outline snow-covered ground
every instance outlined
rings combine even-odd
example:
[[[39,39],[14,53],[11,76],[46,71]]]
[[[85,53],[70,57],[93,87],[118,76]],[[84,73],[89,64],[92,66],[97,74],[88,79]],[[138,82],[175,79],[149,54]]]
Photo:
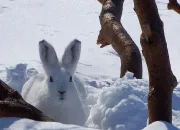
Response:
[[[11,117],[13,118],[0,118],[0,126],[3,126],[5,129],[6,130],[96,130],[92,128],[87,128],[79,126],[73,125],[69,125],[53,122],[41,122],[27,119],[23,119],[17,118]],[[2,127],[0,129],[2,130]]]
[[[179,129],[175,127],[171,124],[166,122],[161,121],[157,121],[155,122],[143,129],[144,130],[179,130]]]
[[[79,75],[85,83],[88,96],[85,102],[88,106],[85,113],[89,116],[85,126],[102,129],[117,130],[137,130],[142,129],[146,126],[147,118],[148,118],[147,111],[148,76],[146,65],[143,57],[143,80],[138,80],[133,78],[131,73],[127,73],[125,77],[119,80],[120,66],[120,61],[118,56],[110,46],[105,48],[101,49],[96,45],[96,40],[100,29],[99,20],[99,14],[101,10],[101,6],[97,0],[55,0],[51,1],[43,0],[1,0],[0,3],[0,58],[0,78],[7,82],[10,86],[15,88],[20,92],[23,85],[30,77],[39,73],[43,73],[42,65],[39,58],[38,41],[45,39],[49,41],[54,46],[60,58],[65,47],[72,39],[77,38],[82,41],[82,49],[80,61],[77,70],[77,75]],[[169,0],[157,0],[160,15],[164,23],[165,32],[171,61],[172,69],[179,82],[180,80],[180,68],[179,70],[180,61],[176,58],[180,56],[180,44],[178,44],[178,36],[180,28],[180,16],[173,11],[168,11],[166,8],[166,4]],[[57,129],[86,129],[75,126],[69,125],[63,125],[59,123],[50,124],[52,123],[41,124],[43,123],[27,120],[20,120],[16,118],[4,119],[0,119],[0,128],[7,128],[9,125],[12,130],[18,127],[22,129],[47,129],[55,127]],[[122,23],[138,46],[141,49],[139,38],[141,32],[137,17],[133,10],[133,0],[126,0],[124,6],[124,12],[122,18]],[[178,128],[180,128],[180,85],[174,90],[173,99],[173,124]],[[162,126],[162,130],[165,130],[165,125],[160,123],[156,125],[152,125],[152,127]]]

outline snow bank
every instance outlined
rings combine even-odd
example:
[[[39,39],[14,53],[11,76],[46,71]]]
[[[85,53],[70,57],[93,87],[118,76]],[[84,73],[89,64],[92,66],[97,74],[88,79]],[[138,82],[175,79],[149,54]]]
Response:
[[[180,130],[171,124],[167,122],[159,121],[157,121],[155,122],[150,125],[149,125],[145,128],[142,130]]]
[[[53,122],[44,122],[36,121],[28,119],[15,118],[11,117],[13,118],[0,118],[0,129],[11,130],[94,130],[96,129],[87,128],[79,126],[73,125],[69,125]]]
[[[20,93],[21,93],[22,88],[25,82],[32,76],[37,74],[39,73],[35,70],[37,69],[31,68],[27,69],[27,64],[18,64],[14,67],[15,66],[7,68],[6,69],[7,74],[6,77],[6,81],[8,85],[12,88],[16,90]]]
[[[144,80],[140,80],[133,78],[133,74],[131,73],[127,73],[122,79],[118,79],[114,84],[114,85],[110,87],[106,87],[102,88],[103,90],[98,98],[97,103],[91,108],[90,115],[86,124],[90,127],[99,128],[105,130],[130,130],[134,129],[137,130],[144,128],[146,126],[147,114],[146,98],[148,86],[147,82]]]
[[[104,76],[88,76],[77,74],[85,81],[85,88],[87,92],[87,98],[83,102],[84,107],[86,114],[88,117],[86,124],[87,127],[103,129],[104,130],[133,130],[131,129],[138,130],[143,129],[146,125],[147,120],[148,116],[147,102],[148,88],[148,81],[141,79],[137,79],[133,77],[133,74],[128,72],[123,78],[119,79],[120,78],[115,78]],[[18,64],[14,67],[7,68],[7,80],[9,85],[21,92],[21,89],[26,80],[27,80],[32,76],[38,73],[34,68],[27,69],[27,64]],[[179,105],[180,97],[180,83],[174,90],[172,98],[173,102],[172,106],[173,110],[172,113],[173,123],[176,127],[180,128],[180,103]]]
[[[86,87],[88,95],[87,102],[90,112],[89,117],[86,123],[87,126],[90,127],[99,128],[105,130],[133,130],[131,129],[138,130],[143,129],[146,125],[147,120],[148,116],[147,102],[148,88],[148,82],[147,80],[139,79],[134,79],[133,74],[128,72],[124,77],[120,79],[118,78],[107,78],[107,77],[102,80],[102,78],[98,79],[90,80],[86,81],[87,86]],[[179,112],[180,107],[179,103],[180,99],[180,83],[174,90],[172,98],[173,103],[172,106],[172,113],[173,123],[176,127],[180,128],[180,110]],[[101,85],[106,82],[107,82],[108,80],[108,85]],[[89,87],[88,85],[89,82]]]

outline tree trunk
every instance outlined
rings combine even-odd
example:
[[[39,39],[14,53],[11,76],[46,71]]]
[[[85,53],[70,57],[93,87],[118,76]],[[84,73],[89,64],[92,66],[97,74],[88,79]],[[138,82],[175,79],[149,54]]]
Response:
[[[157,6],[155,2],[155,0],[134,0],[134,4],[135,8],[134,8],[138,16],[142,31],[141,38],[140,38],[144,56],[147,64],[149,75],[149,90],[148,99],[149,119],[149,123],[150,123],[161,120],[166,121],[170,123],[172,122],[172,96],[173,88],[177,85],[177,81],[175,76],[173,74],[171,68],[168,51],[166,41],[164,34],[163,22],[161,20],[159,16]]]
[[[101,29],[97,42],[103,45],[101,47],[111,44],[115,51],[119,54],[121,61],[121,72],[120,77],[123,77],[127,71],[129,71],[133,73],[136,78],[142,78],[142,61],[140,53],[138,48],[130,36],[123,27],[120,21],[122,13],[124,0],[97,0],[103,5],[102,10],[100,16]]]
[[[0,81],[0,118],[5,117],[18,117],[32,119],[38,121],[54,121],[43,114],[43,113],[31,105],[24,101],[24,100],[18,92],[13,89],[12,89],[6,84],[1,80]]]

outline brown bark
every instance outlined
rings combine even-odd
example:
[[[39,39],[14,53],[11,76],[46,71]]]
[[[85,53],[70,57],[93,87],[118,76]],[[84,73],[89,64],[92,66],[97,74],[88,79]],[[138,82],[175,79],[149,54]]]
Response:
[[[134,8],[138,16],[142,31],[141,40],[141,45],[143,50],[143,54],[145,58],[147,64],[149,75],[149,90],[148,99],[149,119],[149,123],[150,123],[161,120],[166,121],[171,123],[172,121],[172,96],[173,88],[177,85],[177,81],[175,76],[173,74],[171,68],[168,51],[166,41],[164,34],[163,22],[161,20],[159,16],[157,6],[155,2],[155,0],[134,0],[134,4],[135,8]]]
[[[168,7],[169,10],[173,10],[179,14],[180,14],[180,4],[176,1],[178,0],[169,0]]]
[[[130,36],[123,27],[120,21],[120,20],[122,13],[124,0],[98,0],[99,2],[103,4],[102,10],[99,19],[100,17],[101,28],[100,33],[98,37],[97,43],[103,44],[100,46],[103,47],[110,44],[111,44],[115,51],[119,54],[121,61],[121,72],[120,77],[123,77],[127,71],[133,72],[135,77],[138,78],[142,78],[142,61],[140,53],[138,48]]]
[[[0,81],[0,118],[5,117],[18,117],[31,119],[39,121],[54,121],[43,114],[43,113],[31,105],[24,101],[24,100],[18,92],[13,89],[12,89],[6,84],[1,80]]]
[[[105,0],[98,0],[102,5],[103,3],[103,1]]]

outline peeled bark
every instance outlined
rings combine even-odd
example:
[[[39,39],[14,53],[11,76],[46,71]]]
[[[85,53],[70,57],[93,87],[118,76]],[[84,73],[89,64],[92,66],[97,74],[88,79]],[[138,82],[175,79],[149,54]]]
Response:
[[[172,95],[174,87],[176,87],[177,83],[176,77],[173,74],[171,68],[169,57],[166,40],[164,34],[163,22],[161,20],[159,16],[157,6],[155,2],[155,0],[134,0],[134,4],[135,8],[134,8],[139,19],[142,31],[141,38],[140,38],[144,56],[147,64],[149,75],[149,88],[148,101],[149,119],[149,123],[162,120],[162,121],[166,121],[170,123],[172,122]]]
[[[169,0],[168,7],[169,10],[173,10],[179,14],[180,14],[180,4],[176,1],[178,0]]]
[[[38,121],[54,121],[43,114],[43,113],[31,105],[24,101],[24,100],[18,92],[13,89],[12,89],[6,84],[1,80],[0,81],[0,118],[5,117],[16,117],[32,119]]]
[[[102,10],[99,18],[100,18],[101,27],[100,34],[99,34],[97,42],[103,45],[100,46],[103,47],[110,44],[111,44],[115,51],[119,54],[121,61],[121,72],[120,77],[123,77],[127,71],[129,71],[133,73],[136,78],[142,78],[142,62],[141,55],[138,48],[130,36],[123,27],[120,21],[122,13],[124,0],[97,0],[103,5]]]

